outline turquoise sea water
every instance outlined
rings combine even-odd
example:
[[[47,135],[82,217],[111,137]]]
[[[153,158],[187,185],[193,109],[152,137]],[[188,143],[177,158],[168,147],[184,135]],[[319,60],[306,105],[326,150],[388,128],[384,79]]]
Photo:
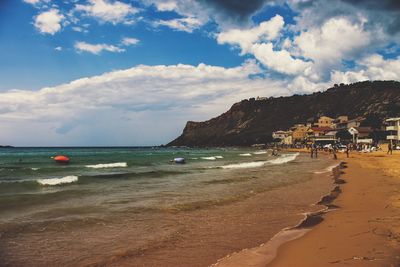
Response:
[[[75,239],[59,234],[69,235],[79,228],[79,236],[89,238],[94,236],[93,229],[101,229],[105,224],[110,241],[124,231],[135,238],[129,241],[132,247],[139,247],[153,240],[161,240],[176,230],[182,215],[194,210],[219,206],[241,200],[271,189],[308,180],[317,172],[324,172],[332,163],[325,160],[310,160],[308,156],[295,153],[282,153],[277,157],[271,156],[271,151],[249,149],[182,149],[147,147],[144,148],[0,148],[0,239],[4,240],[0,248],[0,258],[26,263],[37,253],[49,251],[55,255],[63,255],[67,252],[72,253],[71,247],[59,248],[56,244],[68,242]],[[58,164],[51,158],[56,155],[67,155],[71,160],[69,164]],[[109,242],[99,246],[99,240],[92,240],[91,246],[97,247],[100,255],[109,249]],[[26,256],[18,254],[28,247],[36,246],[42,244],[41,248]],[[184,157],[187,164],[176,164],[169,162],[175,157]],[[79,263],[81,249],[75,244],[74,260]],[[46,258],[41,264],[51,262],[51,258]],[[167,222],[167,214],[172,214],[171,221]]]

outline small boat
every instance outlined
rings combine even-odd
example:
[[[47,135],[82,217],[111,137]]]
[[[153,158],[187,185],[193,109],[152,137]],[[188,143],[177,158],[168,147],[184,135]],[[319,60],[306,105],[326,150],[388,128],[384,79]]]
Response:
[[[180,158],[182,157],[178,158],[174,158],[173,162],[179,164],[184,164],[185,162],[185,158]]]
[[[60,155],[58,155],[53,158],[56,162],[61,163],[69,163],[70,159],[66,156]]]

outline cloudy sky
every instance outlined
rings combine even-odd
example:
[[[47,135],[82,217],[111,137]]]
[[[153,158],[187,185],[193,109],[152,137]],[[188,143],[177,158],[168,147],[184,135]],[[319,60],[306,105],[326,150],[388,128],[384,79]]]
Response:
[[[400,80],[400,2],[396,0],[252,0],[32,0],[0,0],[0,143],[19,146],[112,145],[156,145],[166,143],[180,134],[187,120],[201,121],[214,117],[227,110],[233,103],[245,98],[260,96],[276,96],[309,93],[326,89],[336,83],[348,83],[366,80]]]

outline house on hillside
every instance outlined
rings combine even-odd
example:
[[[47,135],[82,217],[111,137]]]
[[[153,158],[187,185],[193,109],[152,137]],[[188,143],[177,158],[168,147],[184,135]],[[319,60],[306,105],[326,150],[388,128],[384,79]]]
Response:
[[[362,117],[357,117],[357,118],[350,120],[347,122],[347,127],[348,129],[352,127],[356,128],[359,127],[360,127],[361,123],[366,119]]]
[[[321,116],[318,120],[318,122],[316,124],[317,127],[332,127],[334,120],[335,119],[325,116]]]
[[[386,125],[387,136],[387,140],[398,142],[400,139],[400,119],[399,117],[397,118],[392,118],[386,119],[387,127]]]
[[[291,128],[292,132],[292,136],[293,142],[299,141],[303,141],[307,139],[308,137],[313,135],[313,132],[311,128],[305,125],[301,124],[298,124]]]
[[[345,115],[341,116],[338,116],[334,121],[332,127],[339,130],[344,129],[346,129],[347,128],[348,116],[344,116]]]
[[[333,131],[333,128],[325,126],[326,127],[312,127],[311,129],[313,132],[313,136],[322,136],[329,132]]]

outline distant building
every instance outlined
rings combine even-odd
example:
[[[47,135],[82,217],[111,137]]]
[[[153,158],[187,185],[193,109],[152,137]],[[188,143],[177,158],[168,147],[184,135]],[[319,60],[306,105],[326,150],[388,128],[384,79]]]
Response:
[[[386,128],[387,133],[388,131],[387,140],[396,140],[396,141],[400,140],[400,118],[390,118],[386,120],[387,125]]]
[[[274,139],[283,139],[287,136],[291,134],[287,131],[283,131],[279,130],[281,131],[276,131],[272,133],[273,140]]]
[[[269,98],[267,97],[261,97],[257,96],[256,100],[259,101],[267,100]]]
[[[362,117],[357,117],[357,118],[350,120],[347,122],[347,128],[356,127],[354,128],[360,127],[361,123],[366,119]]]
[[[293,142],[298,141],[302,141],[306,139],[311,135],[312,135],[312,129],[309,127],[305,125],[301,124],[298,124],[293,127],[292,128],[292,136]]]
[[[345,129],[347,128],[348,116],[343,116],[345,115],[341,116],[340,116],[335,119],[333,123],[332,127],[336,129]]]
[[[326,135],[326,133],[333,131],[333,128],[329,127],[325,127],[327,126],[323,127],[313,127],[311,128],[313,132],[313,135],[316,136],[321,136]]]
[[[370,136],[373,131],[371,127],[355,127],[355,129],[356,129],[358,133],[357,137],[358,139],[362,138],[361,139],[365,138],[370,137]]]
[[[293,144],[292,131],[276,131],[272,133],[273,140],[274,139],[278,139],[282,140],[279,142],[282,144],[289,145]]]
[[[316,124],[317,127],[332,127],[334,120],[335,119],[325,116],[321,116],[318,120],[318,122]]]

